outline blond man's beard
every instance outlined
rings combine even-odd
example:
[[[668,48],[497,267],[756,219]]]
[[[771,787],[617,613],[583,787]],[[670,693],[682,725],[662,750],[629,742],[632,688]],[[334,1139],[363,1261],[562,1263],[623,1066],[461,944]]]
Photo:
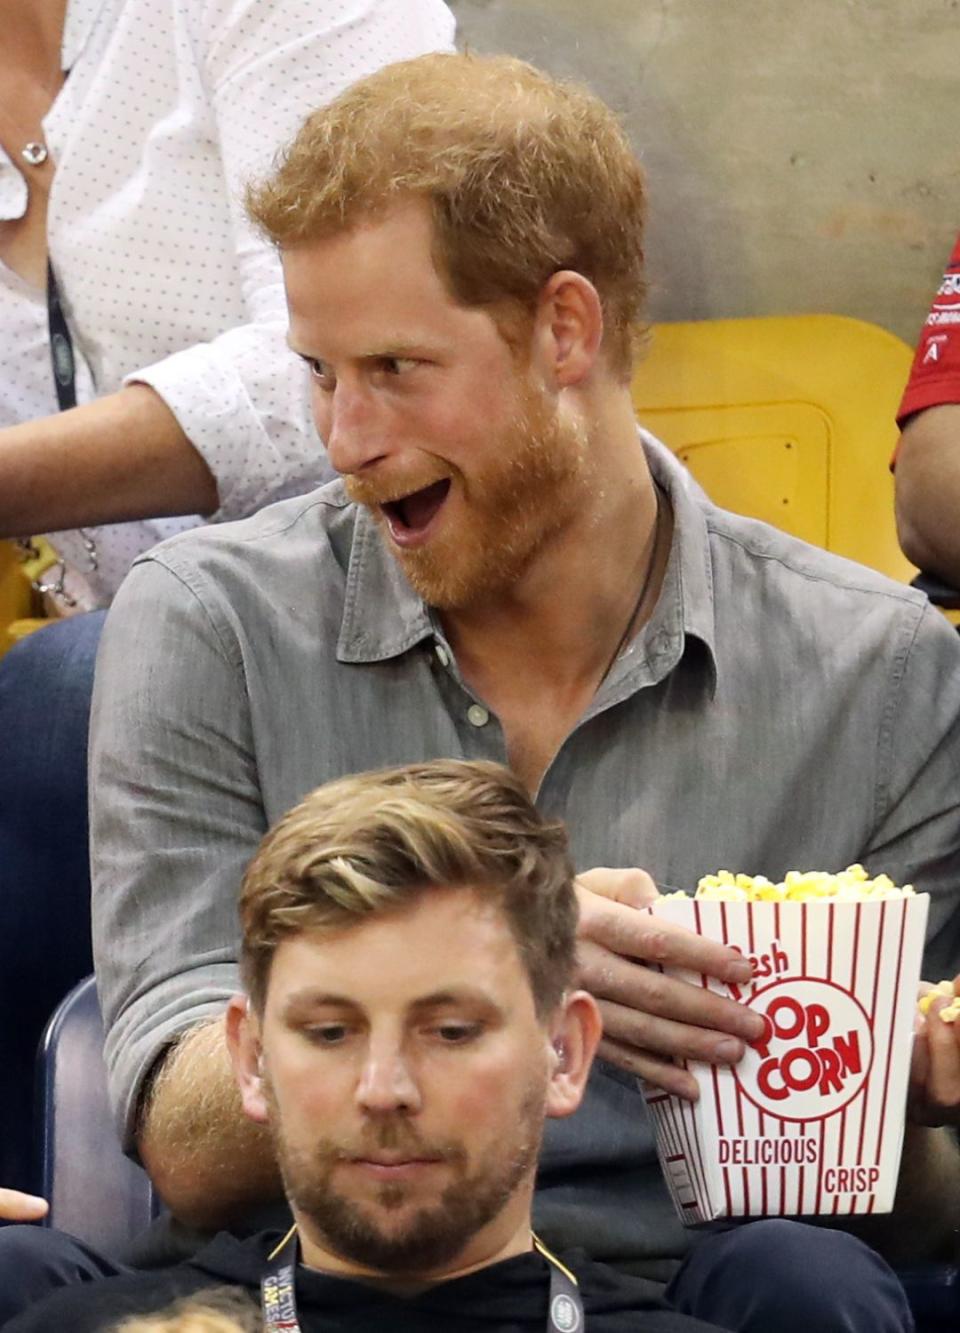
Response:
[[[300,1225],[308,1227],[316,1240],[341,1257],[375,1270],[406,1275],[431,1272],[453,1261],[481,1229],[496,1219],[521,1189],[531,1191],[544,1125],[545,1077],[532,1072],[504,1137],[494,1143],[483,1158],[471,1166],[458,1139],[422,1145],[403,1113],[368,1124],[346,1143],[322,1136],[309,1144],[291,1144],[285,1136],[274,1089],[265,1076],[264,1091],[271,1109],[270,1131],[285,1190]],[[409,1210],[408,1188],[401,1184],[383,1184],[377,1192],[377,1204],[339,1192],[334,1184],[338,1164],[353,1154],[409,1147],[411,1154],[440,1155],[449,1165],[451,1179],[435,1199],[423,1201],[417,1210]],[[406,1207],[409,1213],[401,1223],[400,1216]]]

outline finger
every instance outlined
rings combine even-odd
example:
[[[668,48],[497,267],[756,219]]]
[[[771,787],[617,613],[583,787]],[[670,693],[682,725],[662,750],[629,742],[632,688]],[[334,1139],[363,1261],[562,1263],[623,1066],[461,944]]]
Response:
[[[929,1009],[926,1030],[929,1064],[925,1082],[927,1101],[944,1114],[946,1120],[954,1119],[960,1107],[960,1049],[954,1029],[955,1025],[943,1022],[939,1015],[948,1003],[946,997],[938,997]]]
[[[591,893],[580,893],[579,938],[591,940],[620,956],[687,970],[737,984],[747,984],[752,978],[752,966],[738,951],[674,923],[624,905],[601,898]]]
[[[718,1065],[736,1064],[744,1054],[744,1043],[737,1038],[699,1027],[648,1014],[641,1013],[604,1001],[600,1006],[604,1037],[615,1041],[624,1048],[670,1058],[701,1061]]]
[[[611,1001],[633,1013],[637,1023],[652,1015],[750,1040],[756,1040],[764,1034],[764,1020],[754,1011],[739,1003],[716,994],[708,989],[665,974],[658,969],[644,966],[610,953],[589,942],[582,942],[578,952],[578,982],[600,1001]],[[644,1045],[642,1040],[631,1044]]]
[[[926,1088],[930,1064],[928,1043],[926,1031],[926,1022],[920,1016],[916,1029],[911,1056],[909,1083],[912,1095],[920,1094],[924,1099],[926,1095]]]
[[[41,1219],[48,1211],[48,1204],[44,1199],[13,1190],[0,1188],[0,1218],[10,1221],[32,1221]]]
[[[699,1099],[699,1090],[695,1079],[690,1073],[671,1062],[657,1058],[651,1054],[624,1047],[614,1041],[603,1038],[598,1047],[598,1054],[612,1064],[642,1079],[651,1086],[693,1102]]]
[[[577,875],[576,884],[594,895],[635,908],[646,907],[660,896],[654,881],[647,872],[638,868],[617,868],[597,867]]]

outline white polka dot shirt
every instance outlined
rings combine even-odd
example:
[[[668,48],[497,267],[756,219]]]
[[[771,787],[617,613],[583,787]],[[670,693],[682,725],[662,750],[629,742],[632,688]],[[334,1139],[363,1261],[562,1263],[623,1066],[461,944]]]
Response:
[[[245,221],[241,201],[244,184],[265,174],[278,148],[291,139],[306,113],[376,67],[453,44],[454,20],[443,0],[69,0],[62,65],[71,72],[43,127],[57,166],[48,215],[48,243],[79,360],[78,397],[81,402],[132,381],[149,383],[167,403],[217,479],[220,506],[213,520],[240,517],[279,497],[310,489],[330,473],[310,419],[305,375],[285,343],[286,318],[279,260]],[[43,297],[5,269],[0,276],[0,425],[55,411]],[[106,604],[136,555],[199,517],[130,522],[94,530],[96,570],[80,534],[57,534],[55,543],[71,568],[72,585],[84,605]],[[0,150],[0,218],[21,216],[27,195],[19,172]]]

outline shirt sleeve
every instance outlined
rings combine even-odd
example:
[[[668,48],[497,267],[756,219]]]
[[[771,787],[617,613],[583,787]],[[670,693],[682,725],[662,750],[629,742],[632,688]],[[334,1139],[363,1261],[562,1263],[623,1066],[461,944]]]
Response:
[[[220,1013],[239,987],[237,962],[239,929],[235,907],[241,876],[265,829],[239,647],[224,618],[216,624],[198,590],[199,575],[182,577],[160,562],[148,558],[134,565],[110,610],[99,651],[91,723],[90,783],[94,956],[106,1032],[105,1054],[112,1100],[124,1146],[131,1148],[142,1082],[159,1054],[189,1027]]]
[[[898,411],[898,422],[902,425],[906,418],[919,411],[937,405],[960,402],[960,235],[958,235],[951,257],[926,319],[915,354],[907,386]]]
[[[877,819],[869,844],[860,857],[865,865],[882,868],[898,883],[912,883],[916,890],[931,894],[923,975],[935,981],[960,971],[960,637],[939,611],[926,602],[901,621],[894,652],[890,688],[880,716],[875,796]]]
[[[269,4],[251,4],[244,0],[209,0],[198,8],[198,46],[232,214],[235,252],[249,322],[203,344],[190,347],[127,377],[127,382],[146,382],[164,399],[217,480],[220,507],[212,517],[217,521],[243,516],[274,500],[313,488],[333,476],[311,420],[306,375],[285,342],[287,322],[280,262],[272,247],[250,227],[242,209],[245,185],[266,175],[278,151],[293,137],[308,112],[331,99],[352,82],[389,63],[453,45],[454,18],[442,0],[276,0]]]

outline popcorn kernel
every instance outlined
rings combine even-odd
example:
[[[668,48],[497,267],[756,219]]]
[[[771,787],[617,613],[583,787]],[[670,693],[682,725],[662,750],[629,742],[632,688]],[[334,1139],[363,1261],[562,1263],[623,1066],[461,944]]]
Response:
[[[949,1024],[955,1023],[960,1017],[960,996],[956,995],[953,982],[949,980],[942,980],[918,999],[918,1008],[921,1014],[927,1015],[936,999],[941,996],[948,997],[950,1002],[941,1010],[939,1015],[942,1021]]]

